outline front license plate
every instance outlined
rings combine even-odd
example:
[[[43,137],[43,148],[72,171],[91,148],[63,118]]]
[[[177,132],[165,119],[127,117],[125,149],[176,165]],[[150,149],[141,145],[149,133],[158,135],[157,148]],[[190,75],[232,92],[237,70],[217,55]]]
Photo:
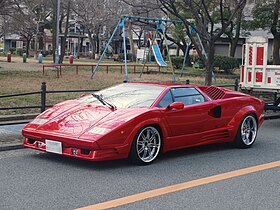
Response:
[[[45,141],[46,145],[46,151],[49,152],[58,154],[62,154],[62,143],[57,141],[47,140]]]

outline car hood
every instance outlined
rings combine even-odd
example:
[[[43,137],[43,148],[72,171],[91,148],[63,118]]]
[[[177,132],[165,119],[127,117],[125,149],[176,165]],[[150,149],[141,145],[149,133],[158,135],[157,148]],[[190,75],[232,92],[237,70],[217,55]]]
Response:
[[[138,108],[121,109],[113,110],[105,106],[97,106],[89,104],[83,104],[73,101],[66,104],[60,104],[51,108],[44,113],[37,117],[49,120],[42,125],[34,127],[31,122],[26,128],[36,128],[37,131],[42,131],[50,133],[57,133],[62,134],[73,137],[78,138],[92,128],[92,127],[97,126],[104,127],[112,129],[119,126],[135,117],[140,114],[150,109],[148,107]]]

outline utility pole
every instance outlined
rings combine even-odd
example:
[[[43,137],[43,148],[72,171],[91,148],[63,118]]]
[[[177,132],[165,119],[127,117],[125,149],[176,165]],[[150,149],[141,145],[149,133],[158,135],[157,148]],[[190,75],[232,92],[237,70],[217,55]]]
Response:
[[[56,23],[56,45],[55,56],[56,54],[55,59],[55,63],[58,64],[59,62],[59,45],[58,47],[59,43],[59,24],[60,8],[60,0],[57,0],[57,8]]]
[[[37,59],[38,55],[38,40],[39,26],[39,21],[41,20],[37,20],[36,32],[35,39],[35,43],[34,47],[35,49],[34,58]]]
[[[3,31],[4,32],[3,37],[3,52],[6,52],[6,47],[7,49],[6,44],[6,27],[7,21],[5,15],[3,17],[4,22]]]
[[[77,57],[76,50],[76,38],[77,28],[76,30],[77,24],[76,26],[77,22],[77,17],[75,14],[74,19],[74,57],[76,58]]]
[[[39,38],[37,37],[41,34],[39,32],[40,26],[43,21],[42,22],[44,11],[44,9],[42,5],[40,4],[38,4],[34,6],[32,10],[33,12],[36,16],[36,27],[35,44],[34,49],[35,51],[34,58],[37,59],[38,53],[38,42]],[[40,37],[41,39],[41,36]]]

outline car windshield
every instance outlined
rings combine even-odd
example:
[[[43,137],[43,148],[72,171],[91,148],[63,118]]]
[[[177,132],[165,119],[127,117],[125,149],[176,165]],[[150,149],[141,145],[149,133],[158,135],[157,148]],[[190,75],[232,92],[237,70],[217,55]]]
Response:
[[[122,83],[124,84],[117,85],[94,93],[95,95],[99,95],[100,96],[105,100],[109,102],[118,108],[130,108],[146,106],[150,107],[163,91],[165,87],[149,84],[126,83]],[[80,98],[79,100],[83,103],[100,104],[101,102],[94,97],[90,95]]]

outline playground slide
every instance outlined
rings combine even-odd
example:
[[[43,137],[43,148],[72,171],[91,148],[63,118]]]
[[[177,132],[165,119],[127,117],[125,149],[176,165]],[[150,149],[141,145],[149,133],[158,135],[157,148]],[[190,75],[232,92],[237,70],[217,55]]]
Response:
[[[164,61],[158,45],[157,44],[153,44],[152,46],[152,50],[155,57],[156,61],[157,62],[159,66],[166,67],[167,65]]]

